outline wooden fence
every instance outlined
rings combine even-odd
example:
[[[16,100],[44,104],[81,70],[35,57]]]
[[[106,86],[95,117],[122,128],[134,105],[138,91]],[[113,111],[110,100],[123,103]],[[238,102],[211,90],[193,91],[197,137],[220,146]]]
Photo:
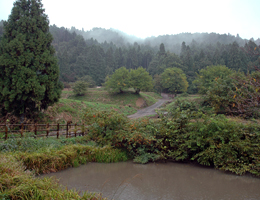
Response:
[[[27,136],[32,137],[55,137],[59,138],[61,135],[66,136],[66,138],[79,136],[80,135],[84,136],[85,134],[86,129],[84,124],[71,124],[73,123],[62,124],[56,123],[58,124],[36,124],[38,123],[32,124],[25,124],[21,123],[23,124],[0,124],[0,140],[6,140],[9,138],[14,138]]]

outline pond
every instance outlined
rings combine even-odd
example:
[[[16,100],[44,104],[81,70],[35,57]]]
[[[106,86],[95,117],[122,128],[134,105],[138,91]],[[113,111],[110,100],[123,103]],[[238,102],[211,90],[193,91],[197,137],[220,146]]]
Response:
[[[260,200],[260,179],[249,175],[241,176],[223,172],[215,169],[192,164],[171,162],[165,163],[151,163],[143,165],[130,162],[121,162],[119,163],[89,163],[76,168],[70,168],[66,170],[55,173],[48,174],[42,176],[54,176],[59,179],[60,184],[65,185],[69,189],[73,188],[80,191],[102,192],[103,196],[109,199],[122,200],[167,200],[171,199],[176,200],[221,200],[233,199],[240,200]]]

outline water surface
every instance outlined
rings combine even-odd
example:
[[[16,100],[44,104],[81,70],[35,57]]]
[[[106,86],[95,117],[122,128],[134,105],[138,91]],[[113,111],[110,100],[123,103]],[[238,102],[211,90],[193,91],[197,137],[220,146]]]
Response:
[[[76,168],[70,168],[66,170],[55,173],[44,175],[45,176],[54,176],[60,179],[60,183],[66,186],[70,189],[74,188],[81,191],[102,192],[104,197],[109,199],[124,200],[157,200],[161,199],[166,200],[170,199],[177,200],[227,200],[260,200],[260,179],[249,176],[239,176],[232,174],[226,173],[210,168],[183,163],[150,163],[145,165],[137,164],[130,162],[122,162],[120,163],[89,163]]]

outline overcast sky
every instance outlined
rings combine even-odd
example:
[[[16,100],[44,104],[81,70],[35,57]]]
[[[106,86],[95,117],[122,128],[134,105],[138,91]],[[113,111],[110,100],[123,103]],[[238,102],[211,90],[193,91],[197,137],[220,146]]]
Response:
[[[253,37],[255,39],[260,38],[260,0],[130,0],[53,0],[42,0],[47,15],[48,15],[51,25],[55,24],[59,27],[63,26],[69,28],[73,26],[79,29],[89,30],[95,27],[99,27],[108,29],[112,28],[120,30],[128,34],[142,38],[168,34],[176,34],[186,32],[194,33],[197,32],[213,32],[222,34],[227,33],[234,35],[238,34],[243,38],[249,39]],[[7,20],[13,6],[14,0],[0,0],[0,19]]]

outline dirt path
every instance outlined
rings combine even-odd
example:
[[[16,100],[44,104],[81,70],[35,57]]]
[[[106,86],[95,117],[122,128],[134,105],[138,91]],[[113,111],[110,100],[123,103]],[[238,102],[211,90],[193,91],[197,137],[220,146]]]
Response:
[[[148,107],[137,111],[136,113],[128,116],[128,118],[133,119],[142,117],[151,115],[158,114],[155,111],[155,109],[159,108],[161,106],[166,102],[172,101],[173,100],[169,98],[167,94],[162,93],[161,96],[164,97],[157,102],[151,106]]]

